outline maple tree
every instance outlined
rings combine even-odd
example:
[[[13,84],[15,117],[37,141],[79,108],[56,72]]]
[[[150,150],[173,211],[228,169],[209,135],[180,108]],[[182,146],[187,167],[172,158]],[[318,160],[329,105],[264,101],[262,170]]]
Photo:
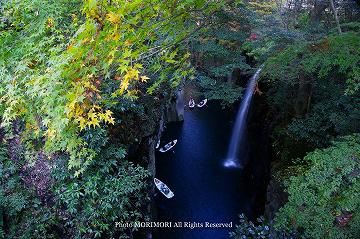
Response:
[[[25,120],[26,129],[24,134],[30,138],[44,138],[46,152],[67,151],[70,155],[69,168],[79,169],[76,174],[81,173],[96,153],[86,147],[86,142],[78,135],[82,131],[105,124],[115,124],[116,120],[109,106],[119,103],[119,98],[136,100],[140,93],[154,93],[163,82],[175,87],[182,80],[192,75],[193,71],[188,60],[190,55],[186,49],[186,41],[191,34],[202,29],[204,25],[211,23],[211,16],[218,10],[226,5],[226,1],[208,1],[202,0],[180,1],[128,1],[124,0],[108,1],[86,0],[82,2],[74,0],[70,2],[62,1],[52,4],[41,1],[24,1],[6,2],[2,10],[7,20],[2,29],[0,41],[5,46],[1,53],[2,63],[0,70],[3,81],[1,85],[1,100],[3,104],[3,126],[9,127],[15,118]],[[12,50],[14,43],[23,52]],[[142,86],[146,87],[146,92],[139,92]],[[74,6],[69,12],[68,5]],[[21,7],[26,11],[20,12]],[[25,42],[23,36],[27,36]]]

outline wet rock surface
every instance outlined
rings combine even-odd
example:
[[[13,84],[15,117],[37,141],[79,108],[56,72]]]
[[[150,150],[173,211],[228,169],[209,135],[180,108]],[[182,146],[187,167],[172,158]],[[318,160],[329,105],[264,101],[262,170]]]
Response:
[[[266,218],[270,221],[272,221],[276,214],[282,206],[286,203],[288,199],[288,195],[285,191],[285,189],[283,185],[273,177],[270,181],[267,188],[267,200],[266,202],[264,214]]]

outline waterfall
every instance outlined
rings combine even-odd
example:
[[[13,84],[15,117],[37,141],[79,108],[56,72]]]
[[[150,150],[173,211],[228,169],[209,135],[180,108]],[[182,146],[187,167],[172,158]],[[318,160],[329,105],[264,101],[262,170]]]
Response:
[[[246,130],[246,123],[248,112],[253,95],[256,86],[256,82],[259,76],[262,69],[262,65],[251,78],[246,89],[244,97],[242,101],[236,117],[236,122],[234,126],[230,143],[226,160],[225,159],[224,165],[225,167],[234,168],[240,168],[243,166],[241,161],[238,157],[239,149],[243,142]]]

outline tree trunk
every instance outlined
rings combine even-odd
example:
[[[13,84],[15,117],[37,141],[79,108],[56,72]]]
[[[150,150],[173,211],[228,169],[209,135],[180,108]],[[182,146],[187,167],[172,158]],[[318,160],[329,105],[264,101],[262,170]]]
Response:
[[[340,25],[340,24],[337,12],[335,7],[334,2],[333,0],[330,0],[330,3],[332,10],[333,11],[336,24],[337,25],[338,33],[341,34],[342,32]]]
[[[309,110],[311,105],[311,100],[313,89],[312,83],[306,76],[302,71],[299,75],[298,87],[297,91],[296,96],[294,107],[295,116],[298,117],[303,117]]]
[[[328,5],[324,3],[324,1],[315,0],[313,9],[312,9],[310,13],[310,17],[311,23],[315,25],[320,23],[321,17],[327,6]]]

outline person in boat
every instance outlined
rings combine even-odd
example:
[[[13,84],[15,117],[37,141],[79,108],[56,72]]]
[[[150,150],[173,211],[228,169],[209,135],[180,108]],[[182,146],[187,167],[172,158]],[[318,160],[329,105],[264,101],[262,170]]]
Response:
[[[195,102],[193,98],[191,96],[189,102],[189,107],[192,108],[195,106]]]
[[[198,105],[197,103],[197,107],[201,107],[200,108],[206,105],[207,101],[207,99],[202,100]]]
[[[171,146],[171,144],[168,144],[164,146],[165,150],[168,150]]]
[[[169,194],[170,192],[170,191],[165,185],[161,185],[161,192],[162,190],[165,194]]]
[[[167,150],[173,146],[174,146],[174,142],[173,141],[169,143],[170,144],[165,145],[165,149]]]

